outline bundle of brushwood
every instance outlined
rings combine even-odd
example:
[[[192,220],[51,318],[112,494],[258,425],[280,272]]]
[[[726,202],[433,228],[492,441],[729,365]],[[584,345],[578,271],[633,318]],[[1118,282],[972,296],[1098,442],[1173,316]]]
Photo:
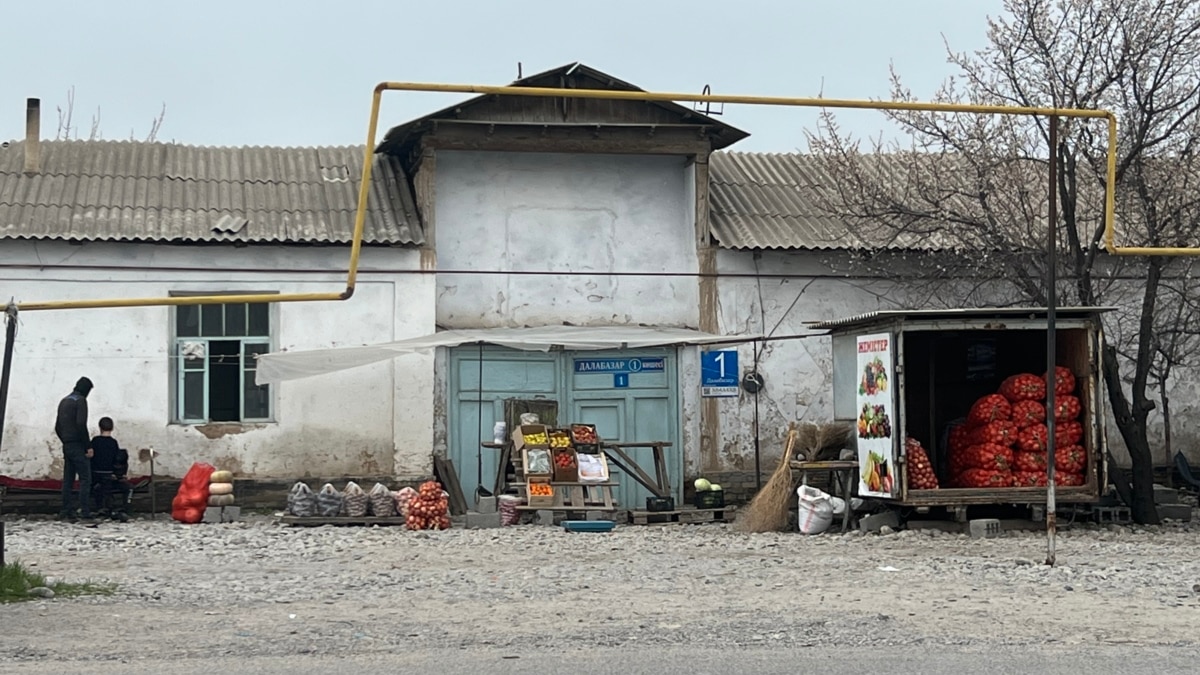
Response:
[[[764,532],[783,531],[787,529],[789,508],[793,498],[793,479],[790,466],[791,460],[810,461],[837,460],[849,437],[851,426],[844,423],[806,423],[801,424],[791,423],[785,440],[784,451],[774,472],[737,520],[737,528],[745,532]]]
[[[853,430],[851,424],[840,422],[806,422],[799,425],[795,459],[802,461],[833,461],[838,460],[843,449],[847,447],[850,440],[850,435]]]

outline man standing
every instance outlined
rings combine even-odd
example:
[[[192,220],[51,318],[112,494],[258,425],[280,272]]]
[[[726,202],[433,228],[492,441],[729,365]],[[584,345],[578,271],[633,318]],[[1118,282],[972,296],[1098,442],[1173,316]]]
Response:
[[[93,383],[86,377],[82,377],[77,381],[73,392],[59,402],[55,431],[63,446],[64,464],[63,475],[61,520],[75,520],[75,507],[72,501],[73,485],[77,478],[79,482],[79,507],[84,520],[91,520],[91,475],[90,460],[92,452],[87,422],[88,415],[87,396],[93,388]]]

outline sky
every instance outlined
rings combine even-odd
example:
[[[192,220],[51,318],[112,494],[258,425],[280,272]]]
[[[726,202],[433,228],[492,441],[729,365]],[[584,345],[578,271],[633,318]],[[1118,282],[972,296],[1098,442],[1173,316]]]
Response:
[[[24,137],[25,98],[42,98],[42,136],[52,138],[72,87],[76,133],[86,137],[98,108],[100,133],[108,140],[144,139],[165,104],[159,139],[194,145],[267,146],[355,145],[365,143],[372,88],[382,80],[504,85],[516,79],[519,61],[526,75],[578,61],[648,90],[700,93],[707,84],[713,93],[867,99],[889,97],[889,64],[893,64],[915,95],[928,99],[954,70],[946,61],[946,43],[955,51],[975,51],[986,45],[986,17],[1000,13],[1002,0],[790,0],[606,0],[602,2],[526,0],[482,1],[341,0],[334,2],[263,0],[180,2],[137,0],[5,2],[0,2],[0,25],[6,26],[0,46],[0,140]],[[816,110],[729,105],[719,118],[753,134],[731,149],[790,153],[805,148],[804,132],[815,128]],[[379,139],[386,129],[468,97],[432,93],[384,92]],[[859,136],[891,135],[880,113],[844,111],[838,117],[845,129]]]

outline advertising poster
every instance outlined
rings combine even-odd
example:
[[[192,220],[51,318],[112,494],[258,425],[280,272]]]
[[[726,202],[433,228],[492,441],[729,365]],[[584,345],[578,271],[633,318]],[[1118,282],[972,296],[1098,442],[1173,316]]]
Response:
[[[892,335],[886,333],[857,337],[857,363],[858,367],[857,404],[858,416],[856,421],[858,458],[860,469],[859,495],[876,497],[893,497],[897,488],[894,433],[896,432],[893,387]]]

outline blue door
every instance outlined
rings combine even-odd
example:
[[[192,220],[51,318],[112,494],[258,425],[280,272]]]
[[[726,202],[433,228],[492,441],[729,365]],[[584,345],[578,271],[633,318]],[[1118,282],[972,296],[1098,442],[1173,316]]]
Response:
[[[449,359],[448,453],[458,471],[460,482],[469,501],[480,481],[489,491],[494,483],[500,452],[478,448],[480,440],[491,442],[494,422],[503,420],[505,399],[547,399],[559,402],[559,424],[575,423],[596,424],[599,435],[608,442],[637,442],[666,441],[673,444],[665,453],[668,476],[677,502],[682,499],[682,448],[680,444],[677,360],[675,349],[645,349],[633,351],[540,353],[485,346],[480,378],[480,348],[474,346],[451,349]],[[621,485],[614,494],[622,508],[643,509],[649,492],[628,475],[613,471]],[[649,449],[626,449],[648,475],[655,476],[653,456]]]
[[[512,398],[560,400],[562,379],[559,369],[561,361],[558,355],[490,347],[484,347],[480,363],[480,350],[477,346],[452,349],[449,356],[449,366],[448,453],[457,470],[462,489],[471,505],[477,485],[481,484],[490,491],[493,487],[499,462],[499,451],[480,448],[480,442],[492,442],[494,422],[504,420],[504,400]]]
[[[664,441],[673,443],[664,453],[672,492],[678,501],[682,499],[682,450],[679,440],[679,407],[677,393],[677,369],[674,349],[644,349],[627,352],[595,352],[564,354],[569,361],[564,369],[569,377],[567,410],[571,421],[596,425],[599,435],[607,442],[641,442]],[[630,476],[620,473],[617,497],[622,508],[637,510],[645,509],[645,499],[653,494]],[[656,476],[652,451],[646,448],[624,450],[651,477]]]

